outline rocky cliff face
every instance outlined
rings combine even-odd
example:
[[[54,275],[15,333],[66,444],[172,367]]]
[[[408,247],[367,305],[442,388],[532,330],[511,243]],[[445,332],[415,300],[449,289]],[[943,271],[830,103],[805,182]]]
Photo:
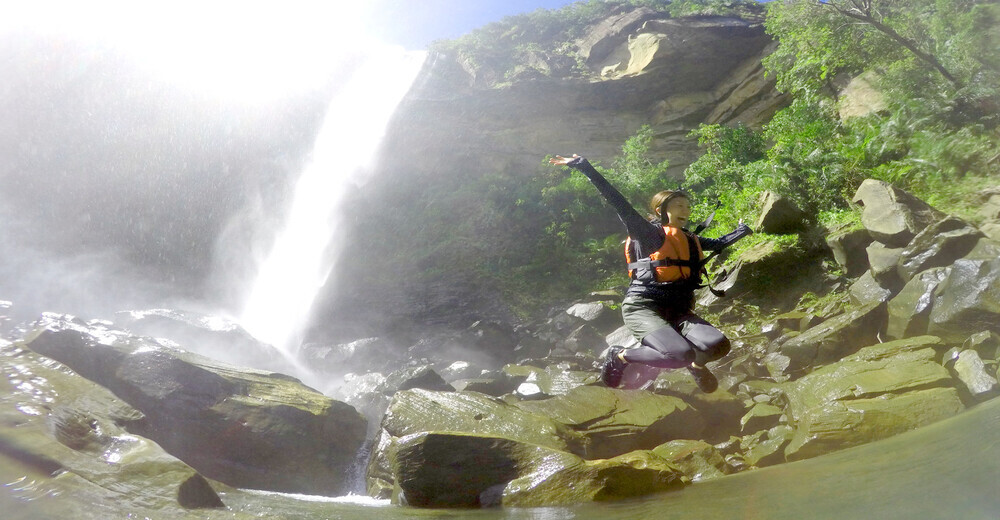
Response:
[[[675,175],[697,156],[696,144],[685,135],[701,123],[742,123],[757,127],[768,119],[784,101],[764,74],[760,61],[772,44],[759,22],[737,18],[713,17],[672,19],[648,9],[639,9],[610,18],[591,28],[585,37],[574,43],[586,71],[571,67],[565,56],[531,55],[528,66],[501,82],[501,73],[487,64],[471,66],[459,57],[433,52],[415,88],[400,109],[384,147],[390,153],[381,170],[443,178],[463,172],[506,169],[521,174],[533,173],[544,154],[578,152],[598,160],[608,160],[619,152],[623,141],[645,123],[657,130],[653,153],[670,160]]]
[[[321,316],[350,314],[362,300],[366,314],[389,308],[388,314],[427,320],[454,317],[456,322],[505,312],[488,280],[468,279],[461,265],[449,265],[449,254],[400,261],[397,252],[427,248],[427,242],[447,244],[467,234],[494,236],[498,248],[512,240],[528,240],[542,229],[524,231],[486,224],[472,231],[459,228],[461,222],[478,218],[486,193],[457,194],[461,187],[485,178],[527,178],[539,174],[545,155],[578,153],[608,165],[627,139],[647,123],[655,130],[649,158],[670,160],[669,174],[680,179],[684,168],[700,154],[695,140],[686,136],[701,123],[762,125],[785,101],[764,73],[760,60],[773,46],[760,21],[728,17],[671,18],[648,9],[637,9],[610,17],[588,29],[574,44],[577,60],[556,54],[530,53],[524,63],[505,73],[501,66],[488,62],[476,63],[457,55],[432,52],[413,90],[398,111],[383,145],[384,151],[376,180],[363,188],[350,212],[363,225],[354,230],[353,244],[390,241],[380,249],[378,244],[365,255],[352,254],[341,260],[340,295],[328,294],[317,313]],[[411,282],[433,269],[450,272],[437,284]],[[415,239],[406,229],[417,224],[432,231]],[[391,278],[373,274],[392,272]],[[609,213],[609,225],[617,223]]]

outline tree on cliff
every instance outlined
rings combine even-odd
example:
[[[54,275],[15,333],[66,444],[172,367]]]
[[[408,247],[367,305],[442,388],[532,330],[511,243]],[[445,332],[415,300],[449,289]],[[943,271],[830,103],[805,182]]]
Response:
[[[983,39],[987,27],[996,25],[1000,15],[996,2],[973,0],[788,0],[771,4],[766,22],[768,31],[781,42],[780,48],[764,62],[776,75],[779,88],[786,91],[829,88],[834,77],[842,73],[853,75],[873,68],[896,66],[930,70],[956,90],[966,85],[976,76],[985,72],[997,73],[996,49]]]

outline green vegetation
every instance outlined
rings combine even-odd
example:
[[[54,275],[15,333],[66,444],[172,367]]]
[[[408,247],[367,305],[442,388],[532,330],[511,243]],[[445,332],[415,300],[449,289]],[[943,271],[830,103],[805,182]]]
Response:
[[[745,128],[704,125],[693,133],[706,152],[687,169],[687,181],[708,199],[721,199],[727,209],[717,218],[723,228],[750,214],[762,190],[772,190],[791,198],[802,207],[816,209],[816,219],[829,225],[850,221],[849,198],[864,178],[879,178],[898,185],[952,211],[970,216],[971,195],[1000,170],[997,151],[1000,98],[1000,72],[996,28],[1000,19],[1000,7],[994,2],[927,0],[892,1],[886,0],[794,0],[770,3],[765,27],[781,44],[764,62],[779,88],[793,97],[789,106],[778,112],[759,134]],[[883,98],[885,109],[858,118],[842,116],[840,93],[849,79],[864,75]]]

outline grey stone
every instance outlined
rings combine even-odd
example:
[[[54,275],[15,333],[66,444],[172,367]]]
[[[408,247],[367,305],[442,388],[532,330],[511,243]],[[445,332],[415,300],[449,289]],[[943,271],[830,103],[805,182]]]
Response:
[[[871,273],[874,278],[883,286],[895,292],[902,288],[905,283],[899,274],[897,266],[904,248],[890,248],[881,243],[876,241],[871,243],[866,249]]]
[[[844,448],[877,440],[955,415],[965,409],[954,386],[954,380],[945,368],[937,362],[942,346],[938,337],[924,337],[897,341],[866,347],[838,362],[822,367],[786,387],[790,422],[795,428],[794,438],[784,451],[789,460],[808,458]]]
[[[912,278],[895,297],[888,302],[888,320],[886,331],[888,338],[898,339],[927,333],[930,314],[936,298],[937,287],[951,274],[952,267],[939,267],[924,272]]]
[[[956,342],[962,342],[967,338],[970,331],[990,331],[1000,333],[1000,255],[982,260],[981,255],[991,247],[978,248],[967,257],[954,262],[951,271],[935,293],[936,297],[929,318],[928,332]]]
[[[960,219],[949,216],[929,226],[915,236],[902,252],[899,260],[898,269],[903,280],[907,281],[917,273],[921,272],[933,267],[944,267],[969,253],[984,236],[980,231]]]
[[[134,432],[152,439],[170,453],[192,465],[201,475],[233,486],[277,491],[317,494],[337,494],[349,491],[348,473],[365,439],[366,421],[353,407],[325,396],[289,376],[227,365],[198,355],[165,346],[153,340],[102,327],[87,326],[67,316],[48,315],[37,324],[38,331],[27,345],[34,351],[66,364],[79,374],[98,383],[144,414],[144,419],[134,424]]]
[[[890,247],[905,247],[915,235],[932,223],[942,218],[943,214],[912,195],[883,181],[868,179],[862,182],[853,198],[854,202],[863,206],[862,223],[875,239]]]
[[[986,371],[985,365],[975,350],[964,350],[958,356],[954,363],[954,369],[958,378],[968,389],[973,396],[979,396],[983,394],[991,394],[998,388],[998,380]]]
[[[881,302],[873,302],[825,321],[803,332],[799,335],[778,346],[778,351],[789,358],[788,374],[794,377],[800,375],[808,368],[834,361],[854,352],[859,348],[877,342],[877,336],[884,326],[886,311],[886,304]]]
[[[767,191],[762,194],[759,202],[761,213],[753,227],[763,232],[773,234],[785,234],[801,232],[806,230],[806,223],[807,215],[790,200],[773,192]]]
[[[880,285],[869,271],[865,271],[865,273],[851,284],[849,289],[852,303],[858,305],[862,305],[874,302],[884,302],[889,300],[892,295],[892,291]]]
[[[871,234],[865,229],[848,229],[844,230],[835,230],[825,239],[833,254],[835,261],[843,268],[845,275],[852,278],[860,275],[868,269],[868,256],[865,248],[873,241]]]

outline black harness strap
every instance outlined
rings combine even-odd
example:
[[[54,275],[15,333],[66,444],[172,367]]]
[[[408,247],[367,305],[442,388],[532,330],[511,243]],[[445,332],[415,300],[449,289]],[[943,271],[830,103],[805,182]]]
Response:
[[[685,260],[675,259],[666,259],[654,260],[646,258],[628,264],[627,268],[633,273],[633,284],[648,286],[687,288],[691,290],[706,287],[717,297],[723,297],[725,292],[714,288],[709,284],[701,284],[701,278],[703,274],[707,276],[705,265],[720,252],[713,251],[702,259],[693,258],[699,250],[693,234],[685,232],[689,247],[689,259]],[[671,282],[658,282],[654,280],[640,280],[636,275],[642,270],[655,278],[655,268],[669,266],[688,267],[691,271],[690,277]]]

